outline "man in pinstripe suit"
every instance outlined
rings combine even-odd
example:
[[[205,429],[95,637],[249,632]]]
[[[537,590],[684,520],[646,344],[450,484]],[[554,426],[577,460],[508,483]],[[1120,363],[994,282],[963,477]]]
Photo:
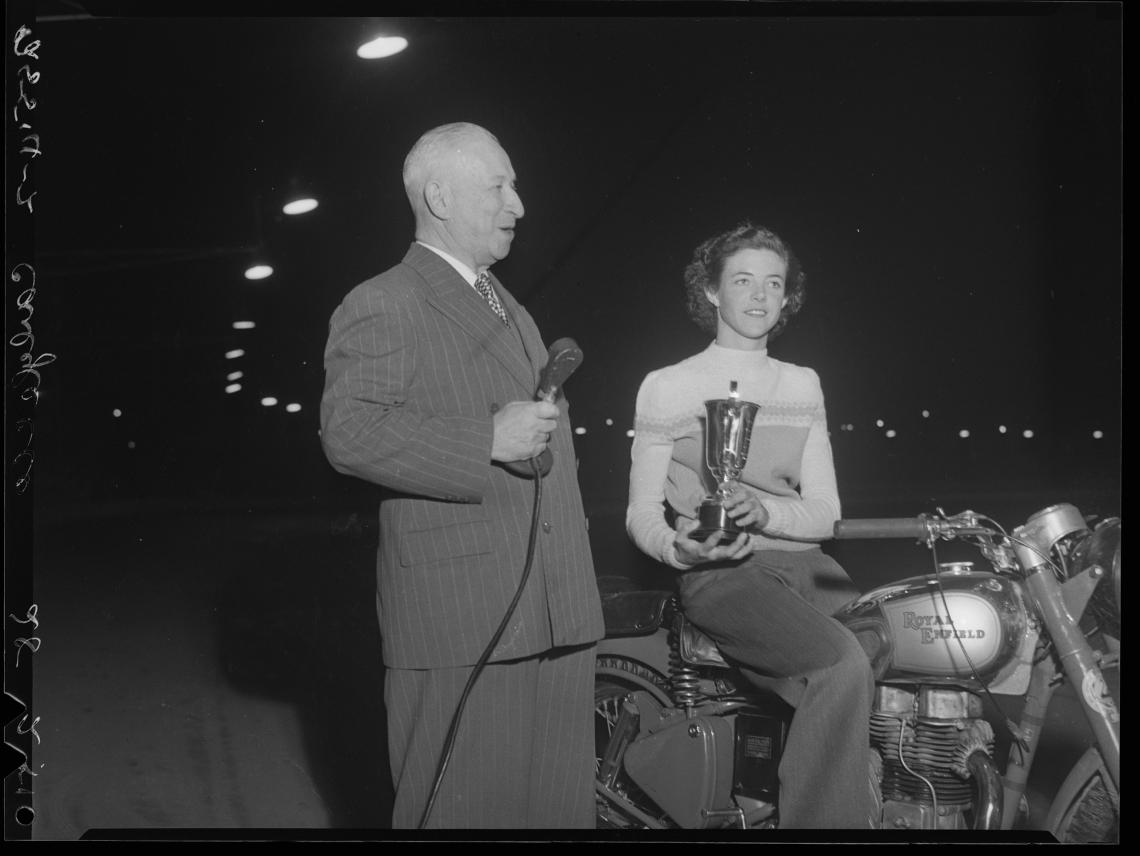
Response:
[[[532,400],[547,353],[534,321],[487,269],[508,255],[517,222],[525,213],[509,158],[492,133],[462,122],[433,129],[420,138],[406,157],[403,178],[415,218],[415,240],[400,264],[352,289],[332,316],[325,358],[326,382],[321,411],[323,447],[336,470],[376,483],[380,495],[377,603],[387,673],[385,692],[395,799],[393,827],[416,826],[432,785],[444,740],[465,683],[515,595],[524,568],[535,485],[501,466],[552,450],[554,466],[544,479],[532,571],[514,615],[467,701],[453,753],[427,826],[438,828],[560,828],[593,827],[593,647],[604,631],[579,488],[567,406]]]

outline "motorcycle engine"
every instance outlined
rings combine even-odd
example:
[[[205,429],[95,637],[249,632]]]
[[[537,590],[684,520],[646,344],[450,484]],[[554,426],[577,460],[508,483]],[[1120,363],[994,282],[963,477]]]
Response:
[[[872,746],[882,757],[881,789],[883,804],[882,829],[968,829],[973,822],[968,815],[974,808],[975,789],[969,777],[967,760],[975,750],[992,754],[994,736],[991,726],[982,716],[982,699],[973,693],[952,688],[923,686],[911,687],[880,684],[877,688],[870,726]]]

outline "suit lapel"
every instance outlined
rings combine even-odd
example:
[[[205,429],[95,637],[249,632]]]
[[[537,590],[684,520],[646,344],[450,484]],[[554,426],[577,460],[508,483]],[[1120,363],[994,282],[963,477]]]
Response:
[[[536,388],[540,373],[547,360],[547,356],[541,336],[533,320],[491,271],[490,275],[510,320],[522,341],[524,351],[531,367],[533,384]]]
[[[494,279],[500,295],[516,328],[522,335],[525,348],[520,347],[514,331],[504,325],[478,293],[444,259],[419,244],[413,243],[404,259],[404,263],[416,270],[428,285],[426,301],[475,340],[492,357],[500,362],[510,375],[516,379],[529,395],[533,393],[538,378],[531,356],[533,344],[527,332],[537,335],[536,331],[526,331],[516,320],[519,316],[518,305]]]

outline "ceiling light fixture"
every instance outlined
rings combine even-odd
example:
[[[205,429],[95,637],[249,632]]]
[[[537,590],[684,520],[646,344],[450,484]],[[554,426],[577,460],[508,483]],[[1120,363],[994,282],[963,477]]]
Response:
[[[281,210],[287,215],[294,216],[307,213],[317,208],[319,204],[317,200],[313,198],[306,197],[293,200],[285,204]]]
[[[381,36],[360,46],[357,50],[357,56],[364,59],[373,59],[386,58],[401,52],[408,46],[408,42],[405,38],[397,36]]]

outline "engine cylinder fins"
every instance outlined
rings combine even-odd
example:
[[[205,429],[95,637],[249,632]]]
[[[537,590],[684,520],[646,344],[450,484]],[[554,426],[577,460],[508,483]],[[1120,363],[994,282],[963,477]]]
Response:
[[[883,760],[882,792],[884,799],[900,799],[924,803],[932,803],[931,791],[924,778],[933,786],[940,806],[967,806],[973,800],[974,788],[970,781],[954,772],[960,765],[963,742],[967,737],[976,740],[976,730],[958,721],[916,721],[912,723],[893,716],[872,714],[870,726],[872,746],[878,750]],[[902,760],[899,755],[900,730],[906,728],[902,733]],[[992,753],[992,741],[983,748]]]
[[[885,801],[903,801],[929,805],[933,803],[929,786],[901,768],[893,769],[886,764],[881,789]],[[937,794],[939,807],[969,808],[973,801],[973,788],[969,782],[964,783],[956,779],[952,782],[939,780],[938,777],[927,775]]]

